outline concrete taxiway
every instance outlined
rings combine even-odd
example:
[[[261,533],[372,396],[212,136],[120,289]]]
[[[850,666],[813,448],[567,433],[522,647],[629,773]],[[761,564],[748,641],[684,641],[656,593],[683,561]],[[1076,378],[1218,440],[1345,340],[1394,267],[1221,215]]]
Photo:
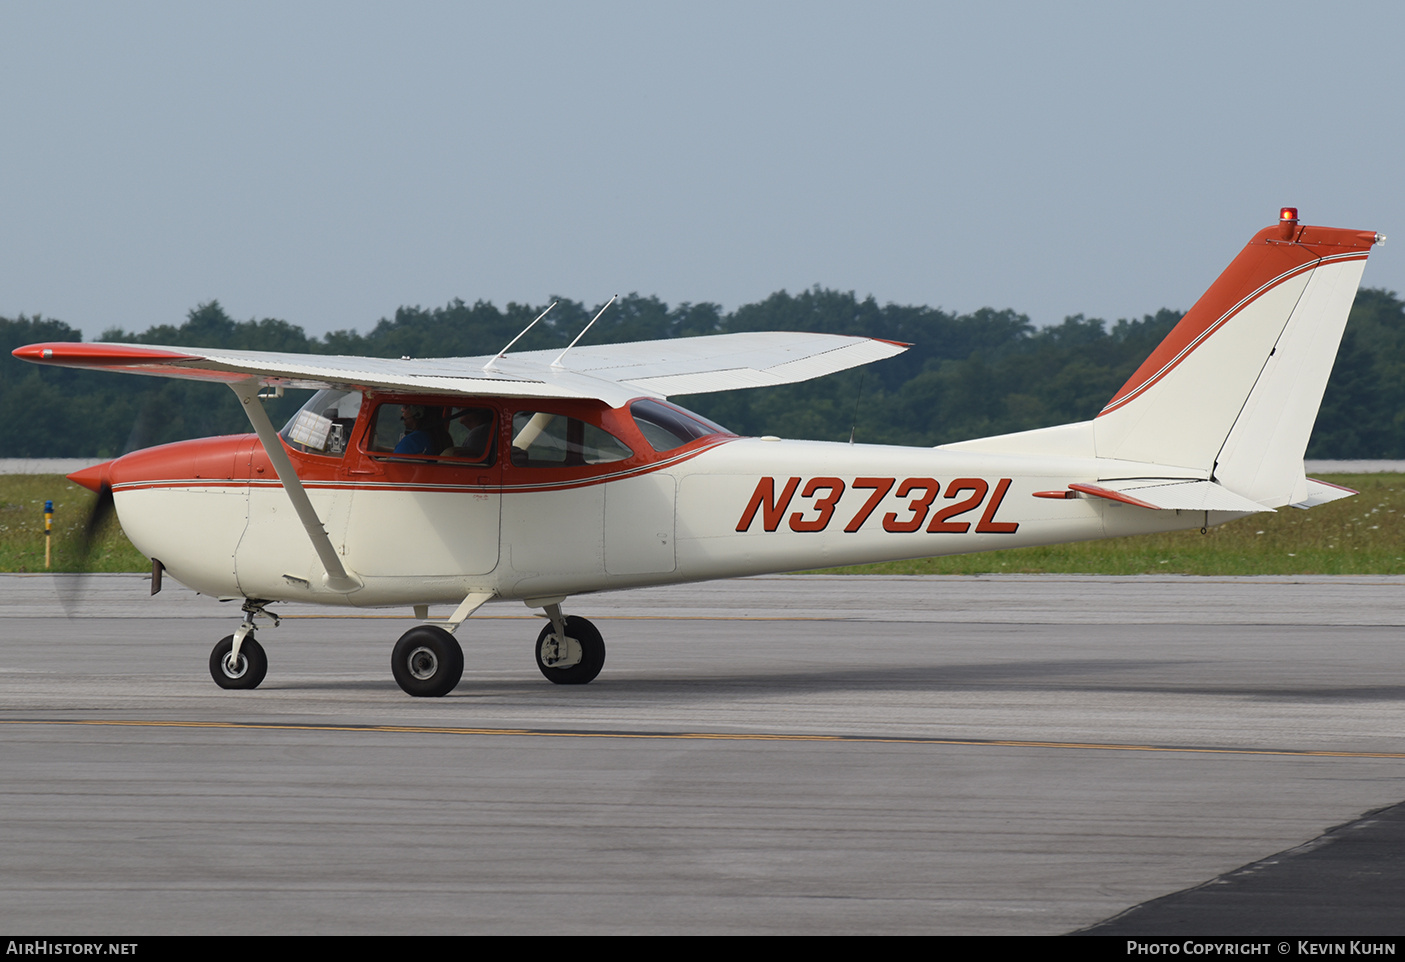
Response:
[[[542,622],[520,605],[491,605],[459,630],[469,664],[459,689],[444,699],[409,699],[389,677],[389,647],[412,623],[407,612],[360,614],[287,605],[283,627],[261,629],[270,675],[258,692],[221,692],[207,675],[209,648],[237,624],[238,611],[172,586],[150,599],[142,576],[89,576],[81,586],[45,575],[0,576],[0,926],[29,934],[613,932],[1057,933],[1075,931],[1289,849],[1405,796],[1405,578],[778,577],[572,598],[566,610],[595,620],[610,647],[604,673],[586,688],[553,687],[537,673],[530,646]],[[1371,925],[1405,928],[1383,905]],[[1232,915],[1204,933],[1233,935]]]

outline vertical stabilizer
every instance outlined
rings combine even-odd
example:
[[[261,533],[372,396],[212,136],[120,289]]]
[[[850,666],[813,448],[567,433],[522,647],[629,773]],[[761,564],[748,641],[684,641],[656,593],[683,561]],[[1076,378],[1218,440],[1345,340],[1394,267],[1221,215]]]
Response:
[[[1298,225],[1295,209],[1285,208],[1279,224],[1258,233],[1093,421],[1097,456],[1172,465],[1203,471],[1237,493],[1274,507],[1292,502],[1303,485],[1302,458],[1370,247],[1380,239],[1374,232]]]

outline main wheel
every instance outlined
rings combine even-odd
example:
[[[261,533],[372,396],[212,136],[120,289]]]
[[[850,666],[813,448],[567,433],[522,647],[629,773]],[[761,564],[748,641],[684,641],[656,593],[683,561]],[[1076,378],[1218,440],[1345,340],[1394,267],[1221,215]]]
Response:
[[[591,622],[579,616],[565,617],[566,641],[564,645],[558,643],[551,623],[547,624],[538,637],[536,645],[536,661],[543,675],[555,684],[587,684],[598,675],[604,664],[606,652],[602,636]]]
[[[210,671],[215,682],[219,687],[227,689],[253,689],[258,687],[266,676],[268,665],[266,653],[251,633],[242,641],[237,662],[232,658],[234,635],[227,636],[215,645],[210,657]]]
[[[406,632],[394,646],[391,661],[393,676],[403,691],[413,696],[424,697],[440,697],[451,691],[460,681],[464,666],[462,649],[454,637],[444,629],[431,625],[420,625]]]

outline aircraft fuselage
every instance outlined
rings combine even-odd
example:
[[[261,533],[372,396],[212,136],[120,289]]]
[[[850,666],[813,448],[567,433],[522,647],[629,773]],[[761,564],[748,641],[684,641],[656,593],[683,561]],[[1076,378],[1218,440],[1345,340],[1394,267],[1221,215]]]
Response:
[[[609,589],[886,561],[1199,527],[1241,516],[1231,512],[1151,511],[1102,499],[1050,498],[1047,493],[1109,476],[1110,463],[1096,459],[1011,456],[933,449],[712,435],[636,463],[540,469],[506,457],[481,465],[377,455],[355,444],[366,432],[359,430],[341,459],[289,452],[337,553],[364,587],[346,594],[325,587],[322,569],[256,436],[242,435],[183,442],[134,453],[105,466],[124,529],[136,547],[184,584],[210,595],[375,606],[457,603],[471,591],[490,591],[500,599],[533,599]],[[1119,473],[1166,476],[1168,469],[1134,464]],[[643,440],[593,413],[636,448]]]

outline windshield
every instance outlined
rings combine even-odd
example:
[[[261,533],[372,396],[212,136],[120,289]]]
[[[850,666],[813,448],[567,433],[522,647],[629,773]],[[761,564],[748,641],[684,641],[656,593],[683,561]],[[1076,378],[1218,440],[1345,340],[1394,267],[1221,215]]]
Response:
[[[306,453],[322,454],[341,457],[344,453],[360,408],[362,396],[360,392],[337,389],[325,389],[318,392],[289,420],[279,434],[289,446]]]

